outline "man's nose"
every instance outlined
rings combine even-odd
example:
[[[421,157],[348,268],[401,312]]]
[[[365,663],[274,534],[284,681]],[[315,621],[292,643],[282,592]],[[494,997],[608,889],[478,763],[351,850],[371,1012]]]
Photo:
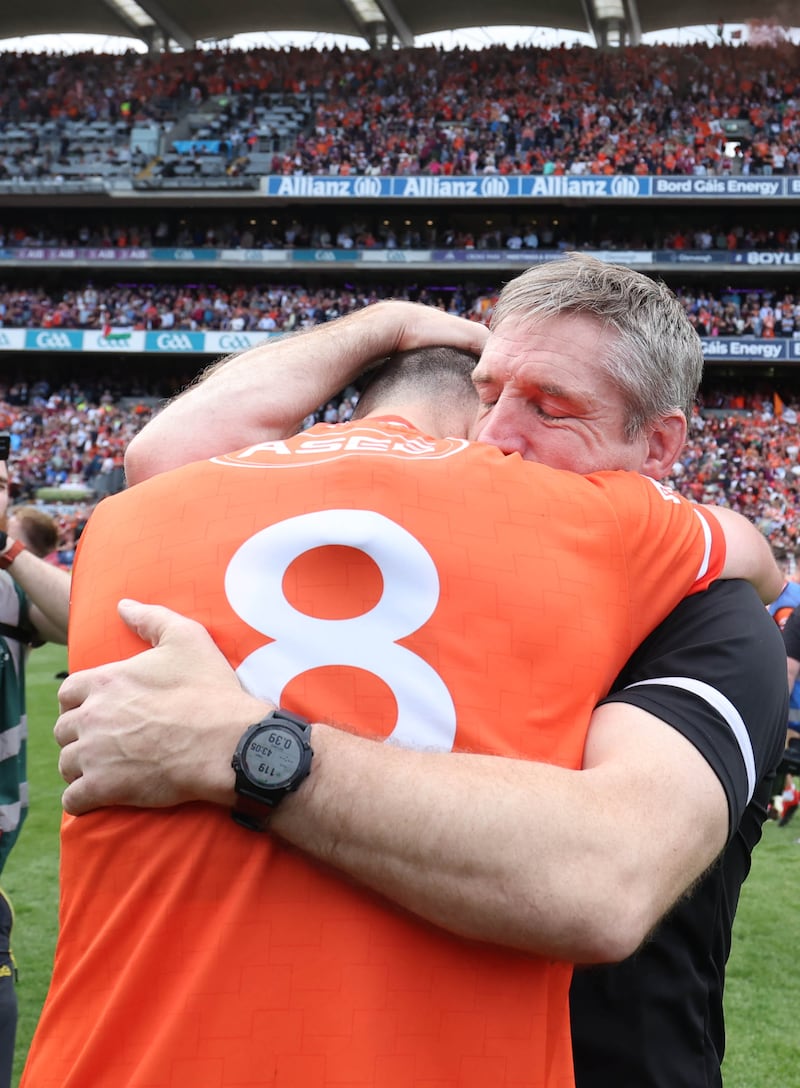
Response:
[[[478,425],[476,437],[477,441],[495,446],[505,454],[518,453],[523,456],[527,445],[526,438],[521,426],[518,409],[512,404],[502,398],[491,407],[484,418]]]

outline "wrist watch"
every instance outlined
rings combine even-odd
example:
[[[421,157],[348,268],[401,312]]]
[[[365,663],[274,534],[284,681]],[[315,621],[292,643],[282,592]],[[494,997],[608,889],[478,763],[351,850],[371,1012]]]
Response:
[[[9,568],[20,553],[25,550],[25,546],[21,541],[15,540],[7,550],[6,549],[8,542],[8,535],[6,531],[0,530],[0,570],[4,570]]]
[[[251,830],[262,831],[266,829],[273,811],[286,795],[296,790],[310,773],[313,751],[310,745],[311,725],[307,719],[277,707],[262,720],[248,728],[239,741],[232,760],[237,798],[231,814],[236,822]]]

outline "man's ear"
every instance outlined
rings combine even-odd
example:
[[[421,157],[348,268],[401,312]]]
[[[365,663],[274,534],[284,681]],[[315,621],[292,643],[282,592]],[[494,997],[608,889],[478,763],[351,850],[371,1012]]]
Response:
[[[652,428],[648,438],[646,457],[641,472],[658,480],[670,475],[682,449],[686,442],[687,428],[686,418],[682,412],[676,411],[660,419]]]

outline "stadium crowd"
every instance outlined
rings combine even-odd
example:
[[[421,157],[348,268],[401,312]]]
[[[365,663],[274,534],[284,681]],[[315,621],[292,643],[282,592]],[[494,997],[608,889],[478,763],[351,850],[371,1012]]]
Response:
[[[317,106],[314,133],[273,164],[272,173],[347,172],[384,174],[603,173],[680,174],[730,172],[751,173],[796,172],[800,158],[797,100],[798,81],[790,50],[741,50],[722,45],[711,48],[631,48],[603,54],[591,49],[487,49],[478,56],[456,51],[373,59],[345,54],[335,59],[334,71],[326,74],[324,100]],[[724,119],[746,119],[752,126],[752,141],[725,155]]]
[[[273,153],[260,172],[278,174],[667,174],[796,174],[800,168],[800,85],[793,46],[719,45],[632,47],[605,53],[589,48],[492,47],[481,50],[404,49],[373,53],[344,49],[213,50],[151,56],[129,53],[122,56],[5,54],[0,57],[0,136],[6,137],[0,160],[0,179],[35,179],[77,165],[84,156],[88,175],[104,156],[130,172],[148,173],[154,165],[128,139],[136,123],[161,125],[169,146],[169,127],[192,111],[206,109],[216,149],[225,148],[224,174],[246,173],[253,153]],[[296,106],[304,119],[295,132],[260,126],[261,110],[276,101]],[[104,148],[84,146],[69,126],[84,123],[114,126]],[[188,160],[210,151],[201,145],[187,149]]]
[[[800,554],[800,433],[798,429],[799,400],[785,404],[776,395],[717,397],[706,395],[704,410],[698,410],[690,421],[689,440],[669,482],[680,492],[698,501],[722,504],[743,513],[755,523],[769,540],[778,555],[796,557]],[[708,405],[721,403],[720,407],[709,410]]]
[[[284,284],[230,285],[169,283],[97,285],[92,283],[59,291],[49,287],[12,287],[0,284],[0,328],[107,329],[258,332],[287,332],[325,322],[360,308],[382,297],[399,297],[424,302],[477,321],[489,321],[497,289],[479,285],[400,288],[380,285],[308,287]],[[751,336],[763,338],[800,337],[800,298],[792,284],[753,288],[730,287],[721,291],[687,285],[674,287],[700,336]]]
[[[465,211],[447,215],[437,209],[431,213],[362,213],[356,218],[330,213],[327,220],[303,218],[277,210],[248,212],[237,217],[193,210],[191,218],[163,212],[155,223],[150,215],[125,216],[124,211],[116,212],[112,222],[101,217],[79,223],[47,212],[28,222],[17,216],[7,223],[0,222],[0,249],[72,248],[114,250],[171,248],[230,249],[325,249],[360,250],[383,249],[566,250],[570,249],[708,251],[730,252],[759,250],[797,252],[800,247],[800,230],[785,214],[769,215],[761,209],[746,222],[717,208],[713,222],[705,214],[693,224],[683,208],[680,213],[659,208],[659,215],[638,214],[634,223],[619,216],[561,208],[555,213],[513,216],[495,209],[488,215]]]
[[[75,546],[94,502],[124,487],[123,455],[126,445],[152,411],[143,401],[117,402],[108,390],[80,389],[74,383],[52,392],[46,382],[31,383],[21,382],[8,386],[0,385],[0,429],[11,434],[11,455],[9,463],[9,488],[12,505],[34,503],[41,488],[63,489],[63,501],[54,500],[44,504],[44,509],[54,517],[59,532],[58,559],[66,566],[71,565]]]

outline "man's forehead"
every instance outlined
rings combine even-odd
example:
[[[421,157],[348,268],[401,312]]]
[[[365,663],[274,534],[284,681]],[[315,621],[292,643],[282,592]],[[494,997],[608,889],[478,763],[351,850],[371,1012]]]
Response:
[[[536,320],[512,315],[504,320],[490,335],[475,371],[475,379],[511,380],[559,385],[577,380],[582,384],[604,375],[607,335],[594,319],[580,315],[578,320],[568,320],[571,315],[545,320]]]
[[[529,341],[535,343],[561,343],[572,344],[576,338],[587,339],[608,338],[610,331],[597,317],[589,313],[566,310],[555,315],[527,314],[521,311],[513,311],[501,318],[491,330],[487,343],[491,344],[494,339]]]

